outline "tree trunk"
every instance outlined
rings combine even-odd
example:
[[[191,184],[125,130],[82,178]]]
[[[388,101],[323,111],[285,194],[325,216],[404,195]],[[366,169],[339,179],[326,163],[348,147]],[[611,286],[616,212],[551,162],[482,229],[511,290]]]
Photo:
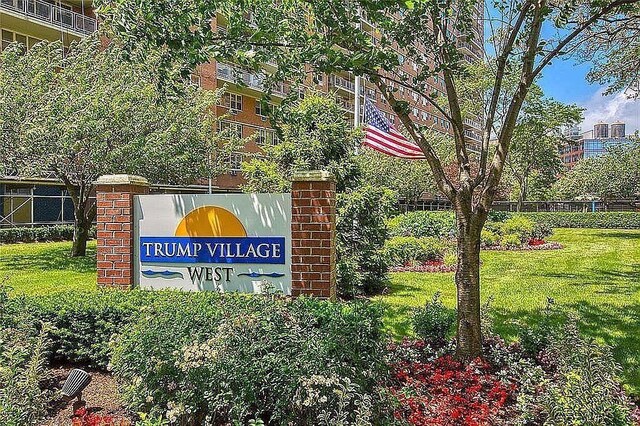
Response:
[[[517,210],[518,212],[522,212],[524,208],[524,203],[526,200],[528,188],[527,180],[523,179],[520,184],[520,188],[518,198],[517,206]]]
[[[85,256],[87,243],[89,237],[89,233],[92,221],[85,218],[84,215],[80,216],[77,215],[74,220],[74,227],[73,242],[71,250],[71,257],[76,257]]]
[[[456,354],[457,358],[466,361],[473,359],[482,355],[482,344],[480,312],[480,235],[484,220],[478,213],[467,211],[456,206],[456,218],[458,235],[457,246],[457,265],[455,279],[457,290],[457,308],[458,312],[457,325],[457,345]]]

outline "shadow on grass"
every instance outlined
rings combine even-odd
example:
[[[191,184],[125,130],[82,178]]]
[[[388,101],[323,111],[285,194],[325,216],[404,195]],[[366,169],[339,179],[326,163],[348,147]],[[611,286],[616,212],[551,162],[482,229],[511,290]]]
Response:
[[[598,340],[605,343],[612,348],[613,355],[623,368],[623,381],[631,386],[635,395],[640,395],[640,303],[635,303],[624,306],[600,305],[584,301],[557,307],[561,313],[555,313],[551,320],[553,324],[560,325],[566,318],[566,314],[573,311],[578,315],[580,330],[584,335]],[[543,319],[543,312],[539,310],[525,311],[526,310],[513,311],[502,309],[494,309],[492,315],[494,319],[496,332],[509,340],[516,339],[523,325],[532,326],[540,323]]]
[[[67,270],[77,272],[91,272],[96,270],[96,256],[95,247],[87,247],[87,256],[81,257],[71,257],[69,253],[70,249],[70,245],[51,245],[49,246],[40,248],[37,253],[23,254],[9,254],[5,256],[2,263],[0,263],[0,268],[10,271],[33,270],[40,270],[44,271],[53,270]]]
[[[632,232],[632,230],[629,230],[629,232],[618,231],[604,232],[599,234],[598,237],[611,238],[623,239],[634,240],[640,239],[640,233],[636,232]]]
[[[387,305],[385,315],[385,331],[391,334],[396,339],[401,339],[402,337],[411,335],[410,312],[412,308],[405,306],[395,306]]]

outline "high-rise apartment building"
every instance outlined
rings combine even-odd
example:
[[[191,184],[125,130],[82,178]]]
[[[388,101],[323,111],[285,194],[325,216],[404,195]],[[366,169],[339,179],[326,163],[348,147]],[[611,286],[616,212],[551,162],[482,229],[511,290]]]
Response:
[[[562,146],[559,151],[560,156],[562,161],[568,168],[572,168],[577,162],[585,158],[593,158],[606,153],[609,148],[630,143],[630,139],[625,136],[625,123],[619,122],[613,123],[609,129],[609,124],[600,122],[594,125],[594,130],[583,133],[578,137],[575,137],[575,129],[571,131],[569,135],[565,132],[565,136],[569,136],[573,141]]]
[[[214,62],[199,66],[191,81],[206,89],[227,88],[215,111],[226,117],[219,124],[220,128],[229,129],[240,137],[256,136],[245,148],[231,157],[229,172],[211,182],[214,190],[237,190],[243,181],[240,166],[246,153],[259,152],[264,145],[278,143],[277,135],[270,125],[267,112],[260,100],[264,96],[263,75],[243,70],[230,63]],[[3,47],[16,40],[30,47],[40,40],[63,40],[65,45],[95,31],[97,26],[90,1],[0,0],[0,28],[2,32]],[[310,78],[297,95],[302,97],[307,90],[315,90],[330,94],[344,110],[346,119],[353,121],[357,95],[363,111],[365,97],[374,102],[390,121],[400,127],[399,121],[374,85],[362,78],[360,92],[356,93],[355,78],[350,72],[333,75],[317,75],[315,82]],[[4,197],[5,208],[0,211],[0,219],[13,209],[12,217],[3,222],[33,222],[69,220],[72,210],[68,200],[61,203],[61,208],[55,209],[46,217],[39,217],[34,208],[34,201],[23,203],[26,199],[42,192],[60,194],[64,189],[53,180],[46,182],[52,185],[45,188],[32,182],[26,183],[11,177],[0,177],[0,194],[14,194],[24,198],[18,198],[17,204],[23,204],[19,214],[15,210],[15,197],[11,199]],[[451,125],[442,115],[417,93],[399,86],[395,96],[411,105],[412,119],[436,132],[452,134]],[[483,59],[483,48],[482,2],[476,8],[477,18],[473,30],[475,34],[472,39],[459,38],[458,45],[465,60],[471,62]],[[465,133],[472,143],[479,143],[481,137],[480,118],[468,118],[465,122]],[[398,51],[398,57],[402,66],[402,71],[409,80],[418,74],[418,66]],[[271,92],[272,101],[276,104],[290,93],[291,87],[283,82]],[[445,94],[445,84],[441,77],[436,76],[429,80],[429,91]],[[379,39],[382,33],[363,17],[361,28],[371,34],[373,40]],[[216,31],[225,31],[224,19],[220,19],[211,23]],[[268,72],[275,64],[265,63],[263,69]]]

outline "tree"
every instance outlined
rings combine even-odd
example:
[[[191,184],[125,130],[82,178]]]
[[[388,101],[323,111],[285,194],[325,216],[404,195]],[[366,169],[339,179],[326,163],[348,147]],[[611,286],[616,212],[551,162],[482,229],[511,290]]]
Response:
[[[550,187],[562,170],[563,166],[558,153],[559,144],[563,141],[562,126],[575,124],[582,120],[582,109],[574,105],[566,105],[560,102],[544,97],[540,87],[534,86],[530,91],[518,119],[511,142],[511,150],[507,158],[507,163],[518,187],[518,199],[517,210],[521,211],[529,193],[532,176],[538,183],[543,182],[545,186]]]
[[[583,159],[562,177],[554,186],[554,191],[561,199],[599,199],[605,201],[615,199],[634,199],[640,195],[640,141],[634,140],[629,144],[610,148],[607,153],[599,157]]]
[[[345,119],[343,112],[334,100],[320,94],[308,93],[303,100],[291,102],[274,112],[272,122],[281,137],[281,143],[263,146],[260,156],[243,163],[242,167],[246,181],[243,189],[248,192],[279,192],[290,191],[291,186],[290,179],[294,172],[301,171],[323,169],[331,171],[336,178],[337,190],[342,191],[355,185],[359,177],[359,170],[354,158],[356,146],[361,138],[361,132],[353,129]]]
[[[356,159],[362,174],[362,180],[371,184],[388,188],[395,192],[399,198],[415,204],[425,192],[432,196],[439,195],[428,161],[422,160],[418,161],[392,157],[363,146]],[[451,155],[452,141],[444,135],[437,134],[431,135],[432,142],[445,162],[454,161]]]
[[[232,61],[244,67],[259,71],[263,62],[277,62],[277,70],[266,76],[265,83],[282,80],[304,82],[310,70],[321,73],[351,72],[364,77],[373,84],[398,115],[406,133],[424,152],[439,191],[451,201],[456,214],[458,262],[455,277],[457,289],[457,356],[464,360],[481,355],[482,347],[480,320],[480,232],[486,220],[504,171],[518,117],[531,86],[550,62],[573,50],[584,31],[607,18],[626,19],[626,14],[640,0],[605,0],[597,2],[550,2],[546,0],[494,1],[485,13],[485,20],[473,18],[482,11],[477,0],[344,1],[340,0],[285,1],[253,0],[245,2],[204,0],[177,3],[170,0],[101,0],[105,25],[116,33],[120,42],[131,49],[165,47],[167,65],[183,64],[185,73],[197,64],[211,60]],[[458,171],[457,183],[446,177],[442,161],[427,136],[428,130],[416,124],[401,89],[414,92],[450,123],[455,144],[454,153]],[[478,84],[467,78],[475,72],[459,47],[481,42],[484,27],[488,28],[492,45],[488,62],[491,73],[477,76]],[[466,119],[479,120],[483,138],[476,158],[468,148],[471,144],[464,126]],[[446,94],[430,89],[434,75],[443,81]],[[217,31],[212,23],[220,15],[226,24],[225,31]],[[401,65],[409,60],[417,71],[410,78]],[[478,162],[477,173],[473,173],[471,163]]]
[[[587,76],[589,81],[609,85],[604,94],[610,94],[624,91],[631,98],[637,98],[640,94],[640,5],[636,4],[627,13],[625,17],[615,16],[600,20],[586,31],[583,36],[585,43],[581,44],[580,56],[586,60],[593,62],[594,66]]]
[[[113,46],[100,50],[98,40],[87,39],[72,47],[64,56],[62,44],[42,42],[25,53],[24,47],[16,44],[3,51],[0,57],[0,112],[2,131],[0,135],[0,163],[15,170],[22,176],[39,176],[46,171],[52,171],[63,183],[74,204],[74,233],[71,256],[85,256],[89,228],[97,215],[94,195],[94,181],[102,174],[123,173],[140,174],[155,183],[179,184],[193,183],[194,179],[214,175],[224,170],[224,149],[218,149],[218,139],[214,133],[215,118],[210,111],[218,96],[213,92],[206,93],[178,81],[183,95],[166,98],[158,91],[153,58],[138,64],[123,62],[119,57],[120,52]],[[210,162],[210,153],[220,154]]]

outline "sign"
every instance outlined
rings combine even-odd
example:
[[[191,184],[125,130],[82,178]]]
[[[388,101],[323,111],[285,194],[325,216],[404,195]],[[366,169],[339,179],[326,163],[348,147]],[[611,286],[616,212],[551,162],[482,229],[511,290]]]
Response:
[[[139,195],[134,197],[134,272],[137,285],[144,289],[178,288],[185,290],[205,290],[225,292],[263,292],[266,288],[287,294],[291,294],[291,203],[290,194],[183,194],[179,195]]]

